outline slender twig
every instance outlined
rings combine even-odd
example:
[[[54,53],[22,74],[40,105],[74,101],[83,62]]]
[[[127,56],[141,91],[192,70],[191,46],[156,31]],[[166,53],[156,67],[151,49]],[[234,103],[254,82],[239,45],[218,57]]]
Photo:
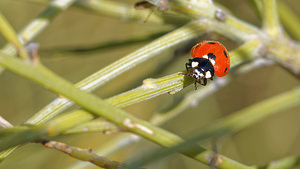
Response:
[[[230,76],[226,78],[217,79],[204,88],[201,88],[196,91],[190,92],[186,94],[182,100],[169,110],[166,112],[157,112],[151,117],[150,122],[156,125],[161,125],[166,122],[175,117],[187,109],[195,106],[204,99],[217,91],[221,89],[229,83],[233,77],[239,75],[239,76],[250,71],[264,66],[268,66],[273,64],[273,62],[268,60],[258,59],[252,63],[248,65],[242,67]],[[122,131],[114,125],[100,118],[94,120],[83,123],[73,128],[67,130],[62,134],[71,134],[87,132],[100,132],[104,134],[108,134],[120,131]],[[118,99],[114,100],[108,99],[105,101],[107,101],[114,105],[117,105]],[[120,104],[121,108],[126,105]],[[115,96],[116,98],[119,96]]]
[[[35,80],[54,91],[65,96],[75,100],[80,105],[97,114],[98,115],[102,115],[115,123],[121,122],[116,119],[116,115],[126,115],[119,118],[123,120],[121,126],[126,128],[131,131],[138,133],[142,135],[150,131],[155,131],[153,130],[146,130],[153,127],[128,115],[124,112],[109,106],[99,99],[98,100],[94,97],[74,89],[71,85],[63,82],[52,74],[37,65],[38,69],[31,69],[31,67],[21,67],[25,65],[19,64],[19,60],[10,59],[3,55],[1,63],[18,73],[31,78]],[[299,48],[298,44],[292,42],[287,39],[283,39],[282,41],[275,42],[274,39],[270,39],[270,37],[259,31],[254,27],[248,27],[249,25],[240,22],[229,15],[220,23],[203,21],[199,21],[198,24],[208,23],[208,28],[215,24],[223,25],[214,27],[211,30],[221,33],[226,34],[230,37],[241,41],[245,41],[253,38],[253,36],[258,37],[262,42],[262,44],[267,46],[271,50],[267,51],[277,57],[275,59],[282,61],[281,65],[289,65],[288,69],[294,71],[295,75],[299,70],[299,60],[295,59],[299,53]],[[215,17],[216,8],[212,6],[212,10],[200,11],[207,17]],[[176,143],[182,141],[178,137],[166,132],[167,136],[172,136]],[[194,12],[197,13],[197,10],[189,9],[186,13],[190,15]],[[50,81],[46,79],[44,75],[48,75],[53,76]],[[51,83],[51,80],[58,80],[59,84],[57,85]],[[86,103],[80,99],[87,99],[92,103]],[[37,134],[38,130],[31,130],[31,134]],[[169,140],[160,144],[171,144],[174,142],[168,142]],[[112,112],[112,115],[106,114],[106,110]],[[180,7],[176,7],[177,11],[181,11]],[[21,66],[19,70],[17,70],[17,66]],[[38,70],[42,70],[41,72],[35,73]],[[16,64],[14,69],[12,63]],[[225,159],[225,163],[230,160]],[[206,6],[210,7],[209,2]],[[135,131],[136,127],[140,130]],[[103,106],[104,110],[99,107]],[[33,137],[39,138],[38,135]],[[62,86],[62,90],[58,88]],[[99,104],[100,106],[96,106],[95,104]],[[162,135],[163,131],[157,130],[160,131]],[[150,136],[145,136],[150,139]],[[202,148],[199,149],[204,151]]]
[[[300,25],[300,21],[298,17],[284,2],[285,1],[278,1],[278,9],[281,20],[281,21],[287,30],[299,41],[300,39],[300,34],[299,29]]]
[[[84,123],[73,128],[71,128],[65,131],[64,134],[72,134],[88,132],[100,132],[104,134],[109,134],[120,131],[120,129],[115,125],[101,118],[98,119],[90,121],[90,123]]]
[[[55,149],[59,151],[63,152],[69,155],[70,156],[83,161],[87,161],[92,163],[100,167],[108,169],[116,169],[125,167],[125,164],[123,164],[119,162],[110,160],[104,157],[96,155],[92,149],[84,149],[68,145],[67,144],[55,141],[50,141],[44,140],[40,142],[45,146],[45,147]]]
[[[133,7],[126,3],[116,2],[117,1],[101,0],[80,0],[76,3],[81,7],[87,8],[89,12],[92,11],[100,14],[106,16],[114,17],[120,19],[120,20],[144,22],[144,21],[149,12],[148,10],[135,10]],[[150,23],[163,23],[163,18],[155,14],[147,20]]]
[[[146,42],[152,40],[153,40],[167,33],[168,32],[165,31],[161,32],[148,35],[132,37],[132,38],[121,41],[116,41],[116,40],[108,42],[97,44],[96,45],[82,46],[63,47],[46,49],[40,50],[42,56],[44,52],[45,53],[48,54],[46,55],[58,53],[65,55],[63,56],[71,56],[73,57],[78,55],[83,54],[98,52],[104,50],[115,48],[124,47],[129,45],[138,43],[142,42]]]
[[[163,15],[159,14],[162,12],[152,12],[152,14],[150,9],[138,10],[137,10],[133,8],[134,4],[127,3],[107,0],[79,0],[75,3],[74,7],[75,6],[82,9],[86,9],[86,11],[95,14],[103,16],[107,16],[112,18],[116,18],[122,21],[126,21],[129,22],[131,21],[141,23],[151,24],[155,25],[162,24],[170,24],[176,26],[182,25],[188,22],[190,18],[179,16],[181,15]],[[50,0],[39,1],[31,0],[27,0],[25,1],[44,4],[48,2]],[[146,18],[151,12],[151,17]],[[147,19],[147,22],[144,21]]]
[[[117,107],[121,108],[155,97],[164,94],[168,92],[173,94],[179,91],[193,82],[193,80],[189,78],[185,79],[182,79],[182,75],[180,73],[176,73],[171,75],[156,79],[148,79],[144,80],[144,82],[142,86],[136,88],[107,99],[105,101]],[[246,43],[240,47],[229,53],[233,61],[231,61],[233,69],[243,61],[250,60],[255,57],[259,56],[259,44],[255,39]],[[193,92],[191,95],[194,97],[199,97],[199,99],[191,98],[196,100],[194,101],[189,100],[189,105],[194,103],[201,98],[205,98],[206,94],[212,94],[214,91],[219,89],[224,82],[224,86],[228,80],[222,79],[218,79],[223,82],[212,83],[204,88],[200,88],[197,92]],[[177,114],[173,112],[162,114],[163,118],[159,115],[152,119],[155,124],[159,124],[160,119],[164,119],[165,121],[169,118],[176,116]],[[86,126],[84,125],[80,125],[82,126],[76,130],[84,130]],[[69,112],[75,116],[76,116],[77,112]],[[103,131],[102,125],[100,125],[98,129]],[[263,64],[257,64],[256,62],[252,64],[258,66]],[[108,127],[115,131],[114,127]],[[247,70],[251,70],[246,67],[245,68]],[[253,69],[257,66],[252,66]],[[57,124],[57,128],[60,128]],[[77,124],[79,124],[83,121],[79,121],[81,122]],[[178,105],[181,106],[181,104]]]
[[[257,16],[258,14],[259,19],[262,19],[263,11],[264,7],[263,9],[263,4],[261,0],[247,0],[248,3],[253,7],[256,12]]]
[[[119,162],[110,160],[104,157],[99,156],[94,153],[92,149],[84,149],[71,146],[65,144],[60,142],[53,141],[49,141],[43,140],[43,141],[39,142],[45,146],[45,147],[50,148],[57,149],[55,150],[61,151],[77,159],[84,161],[88,161],[100,167],[110,169],[115,169],[119,168],[124,167],[124,164],[120,163]],[[0,127],[5,128],[10,128],[14,126],[0,116]],[[10,152],[14,150],[14,148],[8,150],[8,152]]]
[[[182,101],[176,106],[172,109],[167,112],[163,112],[154,114],[150,121],[156,125],[160,125],[177,115],[188,107],[193,106],[209,95],[213,94],[213,92],[222,88],[224,82],[224,85],[230,81],[230,79],[228,80],[219,79],[222,83],[217,82],[215,81],[204,88],[200,88],[195,93],[195,91],[188,93]],[[128,145],[140,140],[140,137],[135,137],[137,136],[129,134],[125,134],[113,139],[109,142],[103,145],[99,149],[95,150],[101,154],[109,155],[120,149],[124,148]],[[239,48],[235,50],[230,52],[230,56],[233,56],[233,63],[237,64],[241,62],[236,58],[242,58],[246,59],[245,56],[249,55],[253,57],[257,55],[259,50],[257,48],[255,41],[249,42]],[[264,66],[272,64],[273,63],[269,61],[256,59],[253,63],[252,62],[249,66],[245,66],[237,70],[234,74],[238,74],[245,73],[254,69]],[[73,164],[68,169],[79,169],[87,167],[84,163],[78,163]],[[89,122],[83,124],[83,126],[88,124]],[[113,101],[112,104],[116,104]]]
[[[262,13],[263,11],[263,27],[267,34],[272,38],[276,38],[282,33],[281,28],[280,22],[279,21],[279,17],[277,9],[277,4],[276,0],[262,0],[263,8]]]
[[[149,44],[118,60],[111,64],[88,77],[76,84],[75,83],[75,87],[85,91],[89,92],[105,84],[109,81],[115,78],[121,74],[133,68],[137,65],[142,63],[156,56],[160,52],[169,49],[169,47],[174,46],[185,41],[197,36],[205,31],[207,25],[198,26],[198,24],[191,23],[184,26],[162,37],[157,39]],[[46,106],[28,120],[25,122],[28,124],[40,124],[46,121],[74,104],[74,103],[67,98],[59,97]]]
[[[19,39],[16,33],[13,28],[9,23],[5,17],[3,16],[1,12],[0,13],[0,31],[10,44],[11,42],[15,48],[16,48],[19,53],[20,57],[26,60],[30,59],[27,53],[26,49],[23,45],[21,41]]]
[[[14,126],[6,120],[1,116],[0,117],[0,128],[10,128]]]
[[[71,99],[81,106],[85,108],[96,115],[101,116],[112,122],[120,127],[146,138],[162,146],[169,147],[183,142],[183,139],[176,135],[153,125],[145,121],[138,119],[122,110],[114,107],[102,100],[92,95],[73,87],[72,85],[61,78],[55,75],[44,67],[38,64],[34,67],[30,65],[23,63],[19,59],[5,55],[0,53],[1,58],[0,60],[0,64],[6,68],[14,72],[31,79],[36,82],[41,84],[48,89],[65,96]],[[2,150],[30,141],[36,140],[46,134],[43,128],[33,128],[20,132],[21,135],[15,134],[5,137],[0,140],[0,150]],[[204,156],[212,152],[201,147],[198,147],[198,152],[201,152],[201,156],[188,152],[183,153],[190,157],[200,161],[206,164],[210,161]],[[224,163],[220,165],[220,168],[228,168],[228,164],[238,166],[241,168],[247,168],[247,167],[224,156]],[[25,139],[22,135],[26,135]]]
[[[170,15],[160,15],[154,11],[150,17],[146,18],[152,10],[148,9],[142,10],[137,10],[133,8],[133,4],[131,5],[127,3],[113,1],[107,0],[79,0],[76,4],[80,7],[86,8],[89,12],[93,12],[101,15],[108,16],[113,18],[117,18],[123,21],[133,21],[143,23],[145,23],[145,20],[147,18],[147,21],[146,24],[163,24],[182,25],[188,22],[188,19],[186,18]]]
[[[203,129],[200,129],[198,133],[190,139],[186,139],[184,142],[177,145],[168,149],[156,151],[147,156],[143,156],[143,159],[138,159],[134,161],[130,164],[128,164],[130,169],[134,169],[139,168],[145,165],[154,160],[160,159],[175,152],[186,152],[191,151],[200,156],[199,152],[194,151],[198,148],[193,145],[197,142],[202,142],[206,140],[210,139],[216,136],[222,136],[234,133],[261,120],[282,110],[300,105],[300,87],[297,87],[289,91],[270,98],[238,111],[224,118],[218,120],[207,127]],[[217,158],[217,160],[214,165],[214,166],[218,168],[222,168],[218,165],[224,165],[223,157],[220,154],[215,157],[212,153],[208,158],[213,161],[213,158]],[[239,167],[229,165],[223,168],[238,168]],[[289,103],[287,104],[281,104],[283,103]]]
[[[77,0],[54,0],[52,1],[51,1],[47,9],[43,11],[40,15],[28,24],[19,34],[19,38],[23,44],[23,45],[34,39],[37,35],[41,33],[58,14],[64,10],[66,10],[70,5],[76,1]],[[17,53],[17,51],[14,45],[10,44],[6,44],[1,50],[3,52],[11,56],[15,56]],[[4,68],[0,67],[0,74],[3,69]]]
[[[64,90],[66,83],[56,77],[39,65],[36,65],[39,67],[31,67],[20,62],[14,58],[8,57],[3,54],[2,58],[0,61],[4,65],[12,70],[32,78],[34,80],[45,85],[50,89],[72,98],[77,97],[81,99],[74,99],[80,104],[84,105],[86,104],[93,107],[98,106],[102,108],[105,107],[101,102],[94,103],[94,97],[86,98],[88,94],[84,94],[82,91],[74,89],[70,90],[71,87],[68,85],[69,90],[66,92]],[[147,135],[153,139],[155,139],[157,143],[167,146],[174,145],[174,141],[176,142],[182,140],[176,136],[169,135],[171,133],[166,134],[164,130],[163,132],[158,128],[150,125],[150,124],[141,121],[131,116],[127,115],[124,116],[124,113],[117,113],[122,110],[117,110],[116,115],[117,118],[114,118],[114,111],[110,110],[108,116],[102,110],[101,115],[116,123],[117,124],[122,126],[129,130],[137,133],[141,133],[147,137]],[[64,120],[63,126],[59,126],[58,122],[54,123],[48,127],[47,132],[42,129],[28,131],[27,135],[32,135],[31,139],[34,139],[40,137],[45,134],[50,135],[55,135],[66,129],[68,125],[76,123],[76,120],[68,118],[67,116],[61,119],[65,119],[70,120],[67,124]],[[12,145],[13,141],[9,138],[7,139],[3,139],[2,141]],[[55,83],[47,78],[49,75],[50,74],[52,78],[56,78]],[[153,82],[146,85],[151,85],[145,88],[147,90],[150,86],[150,89],[155,86]],[[156,136],[163,135],[163,140],[160,140],[161,137]],[[22,139],[19,139],[17,143],[21,143]],[[14,69],[13,65],[18,67],[18,69]],[[153,133],[155,133],[156,137],[152,137]],[[95,107],[96,113],[99,109]],[[198,160],[204,160],[206,159],[199,158]],[[165,140],[165,136],[167,136],[168,140]],[[28,141],[27,137],[24,141]],[[39,71],[34,70],[39,68]],[[183,76],[181,75],[177,75],[178,77]],[[184,85],[181,80],[181,85]],[[235,62],[239,62],[237,59]],[[83,119],[82,117],[77,119]],[[71,115],[68,117],[72,117]],[[83,111],[80,112],[84,113]],[[35,132],[38,131],[39,133]],[[45,78],[42,77],[45,76]]]
[[[2,117],[0,115],[0,128],[12,128],[13,126],[12,124]],[[3,152],[1,152],[1,156],[2,154],[5,158],[7,156],[14,151],[17,147],[12,147],[14,148],[9,148],[9,149]],[[0,158],[0,163],[3,159],[4,158]]]
[[[295,75],[300,75],[300,44],[291,40],[284,36],[280,36],[280,40],[275,39],[259,29],[253,25],[249,24],[238,19],[230,14],[226,13],[224,19],[220,21],[216,22],[216,14],[222,10],[213,4],[211,0],[209,3],[196,3],[188,1],[180,0],[172,0],[174,1],[169,1],[171,9],[172,10],[179,13],[184,14],[195,19],[200,25],[205,24],[210,28],[210,30],[232,39],[238,42],[248,41],[254,38],[258,38],[262,44],[266,47],[267,54],[275,60],[281,65],[291,72]],[[155,0],[146,0],[152,3],[155,3]]]
[[[300,156],[290,156],[292,157],[288,157],[277,160],[271,161],[269,164],[262,166],[257,167],[257,169],[292,169],[299,166],[300,164]]]

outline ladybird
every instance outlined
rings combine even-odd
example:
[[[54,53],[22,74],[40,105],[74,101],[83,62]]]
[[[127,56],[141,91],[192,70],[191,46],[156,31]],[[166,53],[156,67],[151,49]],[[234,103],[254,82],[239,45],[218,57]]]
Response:
[[[192,47],[191,51],[191,55],[194,59],[189,59],[189,62],[186,63],[186,67],[187,73],[184,75],[192,76],[195,80],[195,87],[197,90],[197,83],[198,83],[204,86],[207,84],[207,79],[209,79],[213,80],[214,75],[218,76],[219,77],[225,76],[228,72],[230,67],[230,60],[227,49],[220,43],[216,41],[204,41],[199,43]]]

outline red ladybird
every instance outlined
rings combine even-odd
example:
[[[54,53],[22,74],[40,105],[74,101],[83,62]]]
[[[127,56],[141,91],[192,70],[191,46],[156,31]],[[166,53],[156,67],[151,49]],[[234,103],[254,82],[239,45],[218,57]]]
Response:
[[[194,59],[189,59],[189,61],[186,65],[187,73],[186,75],[191,76],[195,79],[195,88],[197,83],[201,83],[200,84],[205,86],[207,83],[207,79],[209,79],[213,80],[213,76],[215,75],[219,77],[225,76],[228,72],[230,67],[230,60],[227,49],[220,43],[216,41],[203,41],[203,42],[196,44],[191,50],[191,55]]]

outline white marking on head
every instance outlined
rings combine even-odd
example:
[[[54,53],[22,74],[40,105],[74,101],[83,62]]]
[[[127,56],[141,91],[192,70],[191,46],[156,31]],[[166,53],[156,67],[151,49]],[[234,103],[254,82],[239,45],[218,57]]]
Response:
[[[215,60],[211,59],[209,59],[209,60],[214,67],[215,64]]]
[[[191,66],[192,64],[192,68],[197,67],[199,64],[199,62],[192,62]]]
[[[210,71],[207,71],[205,75],[205,78],[211,78],[212,76]]]
[[[203,72],[202,74],[198,69],[195,69],[194,72],[193,76],[198,79],[201,77],[202,79],[204,76]]]
[[[208,59],[208,55],[203,55],[202,58]]]

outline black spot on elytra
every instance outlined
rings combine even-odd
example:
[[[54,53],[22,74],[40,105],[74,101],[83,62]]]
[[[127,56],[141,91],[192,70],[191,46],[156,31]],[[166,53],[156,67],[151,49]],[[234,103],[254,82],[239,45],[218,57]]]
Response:
[[[207,54],[209,59],[215,60],[216,58],[216,57],[213,53],[209,53]]]
[[[226,73],[227,69],[227,68],[226,66],[224,73]]]
[[[224,49],[224,54],[226,58],[228,57],[227,53]]]
[[[217,44],[214,42],[208,42],[208,44]]]

